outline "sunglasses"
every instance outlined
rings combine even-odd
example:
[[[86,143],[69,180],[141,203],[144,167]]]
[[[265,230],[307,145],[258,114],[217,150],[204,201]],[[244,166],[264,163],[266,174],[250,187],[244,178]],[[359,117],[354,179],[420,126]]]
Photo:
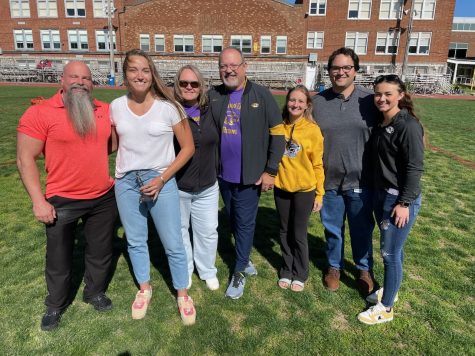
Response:
[[[374,85],[376,85],[382,82],[394,82],[401,83],[401,81],[398,75],[394,74],[391,74],[387,75],[380,75],[374,79]]]
[[[193,89],[199,88],[200,85],[198,81],[191,81],[179,80],[178,85],[183,88],[187,88],[189,84]]]

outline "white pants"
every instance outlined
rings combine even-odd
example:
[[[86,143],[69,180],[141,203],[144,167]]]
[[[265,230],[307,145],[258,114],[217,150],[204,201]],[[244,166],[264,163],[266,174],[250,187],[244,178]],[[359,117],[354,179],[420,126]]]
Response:
[[[214,185],[200,192],[191,193],[179,190],[180,199],[181,227],[183,242],[185,247],[187,258],[188,271],[190,276],[192,275],[195,263],[200,279],[205,280],[216,277],[217,270],[215,266],[218,238],[217,228],[218,226],[218,213],[219,189],[217,181]],[[190,221],[191,221],[193,240],[193,247],[192,245],[189,232]]]

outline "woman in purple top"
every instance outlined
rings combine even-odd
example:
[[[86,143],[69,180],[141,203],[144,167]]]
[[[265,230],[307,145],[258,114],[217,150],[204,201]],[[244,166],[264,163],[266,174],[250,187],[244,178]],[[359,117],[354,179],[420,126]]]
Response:
[[[207,286],[211,291],[219,288],[215,263],[218,238],[217,228],[218,224],[218,212],[219,190],[216,177],[217,173],[217,147],[219,140],[218,130],[213,120],[208,114],[208,102],[203,77],[198,68],[192,65],[186,65],[179,69],[175,77],[174,88],[174,96],[184,107],[187,114],[195,145],[195,152],[193,157],[176,175],[180,196],[181,228],[184,245],[187,254],[188,270],[190,278],[188,287],[191,287],[191,278],[195,265],[201,280],[205,281]],[[191,243],[189,232],[190,220],[192,225],[193,239],[193,247]]]

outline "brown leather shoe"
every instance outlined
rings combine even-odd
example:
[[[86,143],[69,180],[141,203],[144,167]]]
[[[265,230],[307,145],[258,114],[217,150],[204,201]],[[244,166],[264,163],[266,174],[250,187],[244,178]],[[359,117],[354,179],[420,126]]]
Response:
[[[324,278],[324,285],[328,290],[332,291],[336,291],[339,287],[340,276],[340,272],[339,270],[332,267],[330,267],[327,273]]]
[[[357,281],[360,292],[366,295],[367,295],[373,291],[374,287],[374,278],[372,272],[373,271],[367,271],[361,270],[360,273],[359,277]]]

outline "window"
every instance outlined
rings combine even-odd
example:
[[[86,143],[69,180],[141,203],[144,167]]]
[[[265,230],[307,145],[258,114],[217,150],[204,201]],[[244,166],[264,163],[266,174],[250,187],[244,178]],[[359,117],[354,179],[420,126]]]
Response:
[[[109,0],[93,0],[93,14],[95,18],[107,18],[108,16],[108,12]],[[113,0],[110,0],[110,4],[112,12],[112,16],[113,18],[114,5]]]
[[[455,31],[459,31],[470,32],[475,31],[475,23],[453,23],[452,30]]]
[[[366,54],[367,52],[368,33],[354,32],[347,32],[346,34],[345,47],[351,48],[358,54]]]
[[[33,50],[34,48],[33,43],[33,39],[32,30],[22,29],[20,30],[15,30],[13,31],[14,35],[15,49],[18,50]]]
[[[449,48],[449,53],[448,57],[451,58],[466,58],[466,54],[468,49],[468,43],[450,43]]]
[[[271,36],[261,36],[260,41],[260,53],[263,54],[271,54]]]
[[[309,5],[309,14],[312,16],[324,16],[326,13],[326,0],[310,0]]]
[[[68,30],[68,35],[69,49],[75,51],[87,50],[88,49],[88,45],[87,30],[82,30],[79,29],[75,30]]]
[[[219,35],[203,35],[202,38],[202,52],[205,53],[218,53],[222,51],[223,47],[223,36]]]
[[[192,35],[174,35],[174,52],[189,53],[193,53],[194,51],[194,36]]]
[[[154,36],[155,52],[165,52],[165,36],[162,34],[158,34]]]
[[[434,19],[436,3],[436,0],[415,0],[414,9],[414,19]]]
[[[276,43],[276,54],[286,54],[287,52],[287,36],[277,36]]]
[[[317,49],[321,49],[323,48],[324,36],[324,32],[307,32],[307,48]]]
[[[403,0],[381,0],[380,8],[379,19],[400,19],[402,16],[403,4]]]
[[[429,54],[430,45],[431,39],[431,33],[429,32],[413,32],[411,35],[409,46],[409,54],[422,54],[426,55]]]
[[[371,0],[349,0],[349,5],[348,18],[351,19],[369,19],[371,14]]]
[[[10,7],[11,17],[13,18],[17,18],[30,17],[30,9],[29,0],[10,0]]]
[[[96,30],[96,46],[98,51],[110,51],[110,47],[109,32],[108,30]],[[114,51],[116,48],[116,38],[115,31],[112,32],[113,38],[113,45]]]
[[[61,48],[60,38],[60,34],[59,30],[40,30],[40,34],[42,50],[53,51],[59,51]]]
[[[140,44],[140,49],[145,52],[149,52],[150,50],[150,36],[147,34],[140,34],[139,38]]]
[[[84,17],[86,16],[85,9],[85,0],[65,0],[65,5],[66,17]]]
[[[234,35],[232,36],[231,37],[231,46],[240,49],[243,53],[250,54],[252,53],[252,36],[248,35]]]
[[[57,6],[57,1],[55,0],[37,0],[37,5],[38,17],[46,18],[50,17],[51,18],[56,18],[58,17]]]
[[[399,37],[399,32],[394,31],[390,32],[377,32],[376,49],[376,54],[397,54],[398,49]]]

